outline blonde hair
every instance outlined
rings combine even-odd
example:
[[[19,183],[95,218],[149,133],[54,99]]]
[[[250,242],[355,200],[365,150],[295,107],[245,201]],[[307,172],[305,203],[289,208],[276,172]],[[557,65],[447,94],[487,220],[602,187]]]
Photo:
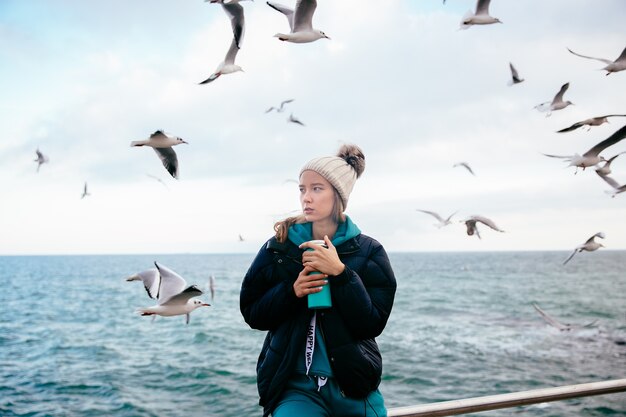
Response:
[[[301,215],[289,217],[275,223],[274,226],[275,236],[278,242],[283,243],[287,240],[289,228],[295,224],[301,224],[306,222],[305,216],[301,214]],[[345,222],[345,218],[343,202],[338,191],[333,186],[334,200],[332,217],[336,224]]]

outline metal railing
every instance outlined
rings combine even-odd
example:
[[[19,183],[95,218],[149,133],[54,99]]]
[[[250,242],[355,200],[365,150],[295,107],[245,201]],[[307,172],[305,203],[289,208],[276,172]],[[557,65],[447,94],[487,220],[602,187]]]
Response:
[[[393,408],[388,410],[388,417],[432,417],[447,416],[485,411],[568,399],[589,396],[599,395],[626,391],[626,379],[596,382],[525,391],[496,395],[440,402],[413,406]]]

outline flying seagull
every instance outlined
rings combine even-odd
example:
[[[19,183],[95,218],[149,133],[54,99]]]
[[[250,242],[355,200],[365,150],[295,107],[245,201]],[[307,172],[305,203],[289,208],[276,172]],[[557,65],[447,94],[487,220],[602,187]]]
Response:
[[[626,114],[611,114],[607,115],[594,117],[577,122],[566,128],[557,131],[557,133],[561,133],[568,132],[575,130],[583,126],[588,125],[588,132],[592,126],[598,126],[604,123],[609,123],[608,118],[611,117],[626,117]]]
[[[273,106],[269,108],[264,112],[267,113],[268,113],[272,111],[272,110],[276,110],[276,112],[281,113],[284,111],[284,107],[285,105],[294,101],[294,99],[289,99],[281,102],[280,106],[278,108]]]
[[[608,59],[601,58],[597,58],[583,55],[577,53],[568,48],[567,48],[569,52],[577,56],[585,58],[597,60],[608,65],[601,69],[607,71],[606,76],[614,72],[618,72],[626,69],[626,47],[622,52],[616,60],[612,61]]]
[[[223,8],[230,19],[234,35],[229,48],[224,59],[210,76],[198,84],[206,84],[212,82],[222,75],[236,72],[244,70],[240,66],[235,64],[235,59],[240,47],[243,38],[245,26],[244,25],[244,16],[243,7],[237,2],[232,2],[227,4],[222,3]]]
[[[293,116],[293,114],[290,114],[289,118],[287,118],[287,122],[288,122],[301,125],[302,126],[306,126],[300,120]]]
[[[439,228],[452,224],[451,219],[457,212],[452,213],[451,215],[444,219],[438,213],[431,211],[416,209],[416,210],[430,215],[436,218],[439,222],[440,223],[434,225]]]
[[[84,185],[83,193],[82,194],[81,199],[84,199],[86,196],[91,195],[88,191],[87,186],[87,182],[85,182]]]
[[[606,192],[609,194],[614,198],[616,195],[626,191],[626,184],[621,185],[611,177],[607,175],[604,175],[598,174],[600,177],[612,187],[612,190]]]
[[[453,165],[453,167],[456,167],[461,166],[467,169],[468,172],[475,176],[475,174],[472,169],[467,162],[458,162]]]
[[[509,82],[509,86],[514,85],[520,83],[524,81],[524,79],[520,78],[518,72],[511,62],[509,63],[511,74],[511,79]]]
[[[482,216],[476,215],[472,215],[468,219],[460,221],[465,223],[467,228],[467,235],[471,236],[475,234],[479,239],[481,238],[477,227],[477,222],[483,223],[492,229],[501,232],[505,231],[497,227],[492,220]]]
[[[209,280],[208,287],[211,295],[211,299],[212,303],[214,301],[215,289],[215,277],[212,275],[210,275]]]
[[[324,32],[313,28],[312,24],[312,20],[317,4],[317,0],[297,0],[295,10],[283,5],[267,1],[266,3],[274,9],[284,14],[288,20],[291,32],[287,34],[282,33],[278,33],[274,36],[279,38],[280,40],[295,43],[309,43],[323,38],[330,39]]]
[[[140,272],[127,278],[126,281],[142,281],[149,297],[158,301],[158,305],[139,309],[138,311],[142,316],[153,315],[168,316],[185,315],[187,324],[189,323],[190,317],[190,313],[197,308],[211,305],[194,298],[204,293],[194,285],[188,286],[185,280],[173,271],[160,264],[155,262],[156,269],[154,268]]]
[[[38,173],[39,171],[39,169],[42,164],[47,163],[49,162],[49,158],[45,155],[37,148],[36,153],[37,157],[34,161],[38,163],[37,170]]]
[[[545,102],[535,106],[536,110],[543,112],[547,112],[546,117],[550,116],[552,111],[562,110],[568,106],[574,104],[570,101],[564,101],[563,98],[564,94],[569,87],[569,82],[562,85],[559,91],[555,96],[551,102]]]
[[[620,155],[626,152],[620,152],[607,160],[603,166],[595,170],[598,175],[602,177],[611,174],[612,171],[610,166],[613,161]]]
[[[463,18],[461,22],[460,29],[467,29],[473,25],[484,25],[496,23],[503,23],[497,18],[495,18],[489,15],[489,10],[490,0],[478,0],[476,4],[476,9],[475,13],[468,11]]]
[[[535,303],[532,305],[539,314],[547,323],[561,331],[569,331],[576,328],[586,328],[591,327],[598,321],[596,320],[582,326],[578,326],[569,324],[564,324],[558,321],[549,315],[545,312]]]
[[[156,130],[147,140],[135,141],[131,141],[131,147],[148,146],[153,148],[162,162],[167,171],[172,175],[172,177],[177,179],[179,174],[177,156],[172,147],[183,143],[187,144],[187,142],[180,138],[167,133],[161,130]]]
[[[574,166],[582,168],[583,170],[587,167],[594,166],[602,162],[606,162],[605,158],[599,155],[604,149],[617,143],[626,137],[626,125],[625,125],[609,137],[594,146],[582,155],[577,154],[566,156],[558,155],[544,154],[545,156],[564,159],[569,162],[569,166]]]
[[[567,264],[577,252],[587,251],[591,252],[596,250],[600,248],[605,246],[604,245],[595,241],[595,238],[598,237],[604,239],[606,235],[602,232],[598,232],[592,236],[584,243],[576,247],[572,253],[563,263],[563,265]]]

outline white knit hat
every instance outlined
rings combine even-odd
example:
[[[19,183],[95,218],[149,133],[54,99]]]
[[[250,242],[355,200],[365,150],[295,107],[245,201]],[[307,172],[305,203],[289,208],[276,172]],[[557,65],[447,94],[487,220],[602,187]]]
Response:
[[[305,170],[314,171],[329,181],[338,192],[342,201],[344,210],[346,209],[350,193],[351,193],[356,179],[360,177],[365,167],[365,159],[362,151],[357,145],[345,145],[341,147],[336,156],[330,156],[315,158],[308,162],[301,170],[300,177]]]

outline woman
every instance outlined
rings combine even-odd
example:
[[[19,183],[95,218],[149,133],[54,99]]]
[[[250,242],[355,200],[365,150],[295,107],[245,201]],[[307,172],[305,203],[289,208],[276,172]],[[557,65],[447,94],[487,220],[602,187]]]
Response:
[[[281,417],[336,416],[387,416],[383,398],[378,388],[382,372],[382,358],[374,338],[382,333],[390,314],[396,290],[396,281],[385,250],[376,240],[364,235],[344,212],[355,182],[364,170],[365,164],[363,152],[356,145],[343,145],[337,155],[312,159],[301,169],[299,185],[302,215],[275,223],[276,234],[260,250],[245,276],[241,289],[240,308],[245,320],[253,329],[268,331],[257,364],[257,384],[265,416]],[[332,307],[317,310],[307,308],[307,296],[322,291],[323,286],[330,286]],[[309,241],[323,239],[327,247],[317,245]]]

